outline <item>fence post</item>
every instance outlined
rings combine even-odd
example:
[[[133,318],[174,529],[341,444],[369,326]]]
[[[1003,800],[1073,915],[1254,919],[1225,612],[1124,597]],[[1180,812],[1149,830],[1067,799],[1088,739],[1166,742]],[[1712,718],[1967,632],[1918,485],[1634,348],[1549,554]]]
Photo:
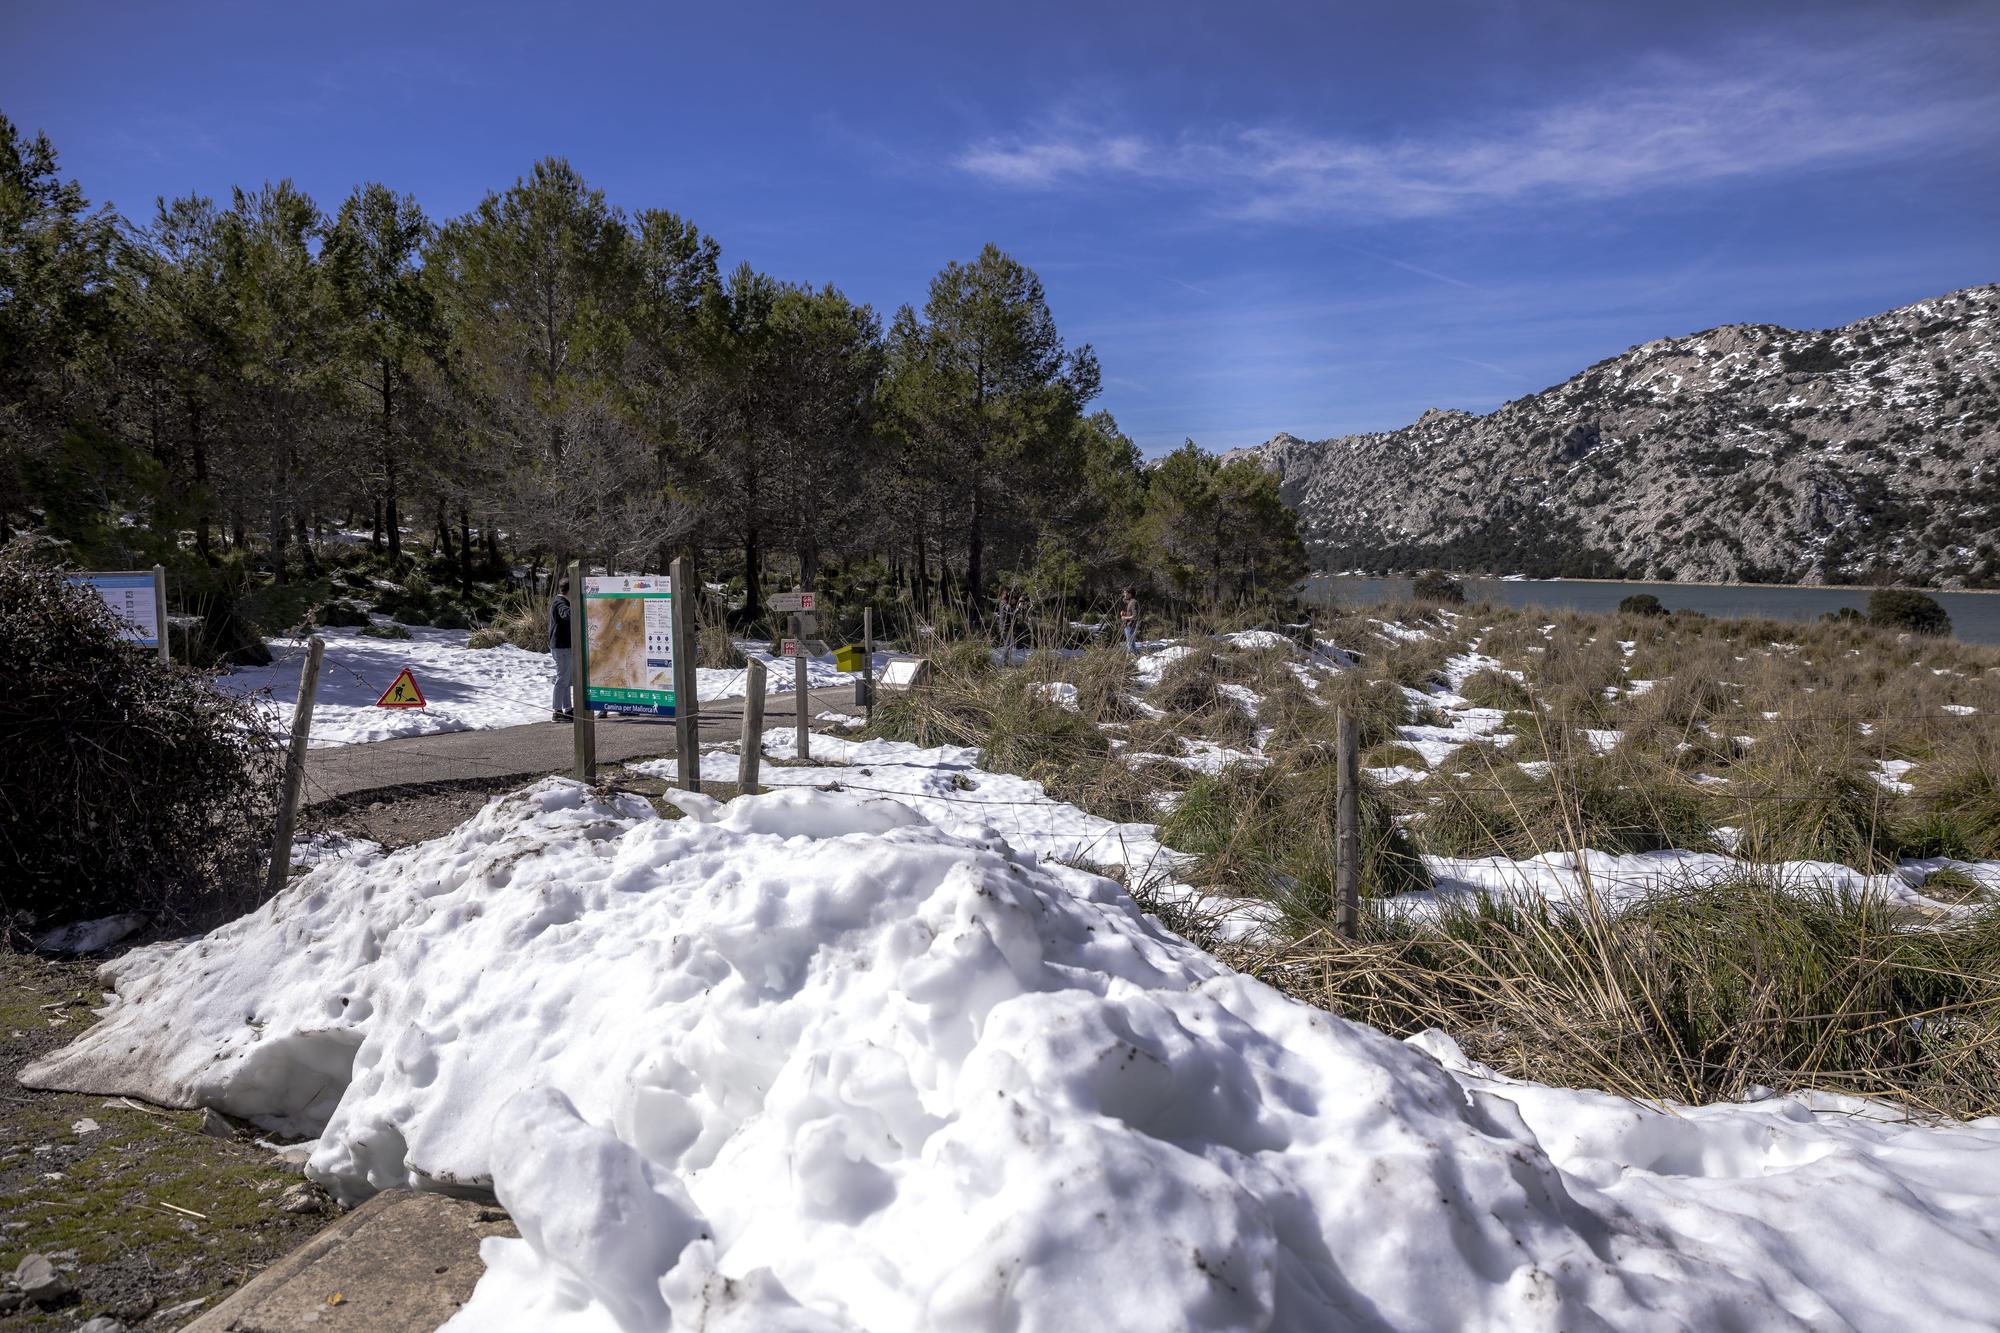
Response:
[[[160,659],[164,663],[172,661],[169,643],[170,627],[166,597],[164,571],[163,565],[157,563],[153,568],[153,575],[156,615],[156,627]]]
[[[571,610],[572,642],[572,705],[574,748],[573,776],[579,781],[594,782],[596,778],[594,719],[588,696],[589,666],[586,598],[583,579],[586,566],[580,559],[569,565],[569,580],[572,596]]]
[[[1337,711],[1337,862],[1336,883],[1338,906],[1338,923],[1341,934],[1350,941],[1358,939],[1359,898],[1360,884],[1358,724],[1355,713],[1344,706]]]
[[[677,761],[680,784],[687,791],[700,793],[698,676],[689,626],[698,585],[690,559],[677,556],[670,562],[671,628],[676,719]]]
[[[805,645],[803,634],[803,616],[795,612],[791,618],[795,654],[793,663],[795,675],[794,692],[796,715],[796,748],[799,762],[807,762],[810,758],[807,676]]]
[[[743,712],[738,777],[739,794],[753,794],[758,787],[766,684],[766,668],[761,660],[751,659],[746,668],[746,695]]]
[[[873,650],[872,608],[863,608],[863,623],[864,654],[863,661],[863,696],[864,716],[871,724],[874,700],[874,688],[872,664]]]
[[[305,753],[309,743],[312,716],[323,655],[323,641],[317,634],[308,639],[308,649],[295,708],[289,749],[286,759],[279,806],[266,882],[266,897],[273,896],[282,890],[288,880],[297,809],[303,784]]]

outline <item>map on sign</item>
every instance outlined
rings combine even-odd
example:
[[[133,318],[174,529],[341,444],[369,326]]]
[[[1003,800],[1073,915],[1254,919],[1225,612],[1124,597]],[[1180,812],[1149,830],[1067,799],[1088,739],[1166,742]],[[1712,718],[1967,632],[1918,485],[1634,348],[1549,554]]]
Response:
[[[804,592],[773,594],[768,598],[768,606],[774,613],[816,612],[816,593]]]
[[[591,576],[584,578],[584,624],[588,676],[586,698],[593,710],[660,716],[675,716],[671,584],[666,576]]]
[[[160,644],[160,609],[157,602],[155,575],[150,572],[88,572],[69,576],[69,583],[92,587],[103,599],[122,626],[123,637],[128,641],[149,648],[158,648]]]

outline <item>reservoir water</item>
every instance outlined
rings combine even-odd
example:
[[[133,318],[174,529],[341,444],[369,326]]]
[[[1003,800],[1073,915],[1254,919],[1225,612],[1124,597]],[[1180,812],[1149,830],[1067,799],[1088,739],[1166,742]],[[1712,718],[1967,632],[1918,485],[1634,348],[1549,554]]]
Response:
[[[1865,611],[1871,588],[1767,585],[1727,585],[1571,580],[1537,580],[1466,577],[1462,580],[1469,600],[1524,607],[1611,612],[1624,597],[1640,593],[1653,593],[1668,610],[1690,610],[1716,617],[1764,617],[1807,622],[1844,606]],[[1950,614],[1953,636],[1970,643],[2000,644],[2000,593],[1928,591]],[[1324,575],[1306,580],[1305,593],[1308,600],[1355,605],[1409,596],[1410,578]]]

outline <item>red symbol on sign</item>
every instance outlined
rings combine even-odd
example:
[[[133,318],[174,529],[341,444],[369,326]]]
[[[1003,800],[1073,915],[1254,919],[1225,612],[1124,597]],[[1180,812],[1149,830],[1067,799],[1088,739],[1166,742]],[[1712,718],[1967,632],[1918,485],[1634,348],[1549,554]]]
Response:
[[[387,708],[418,708],[426,706],[426,701],[410,670],[406,667],[402,670],[389,687],[376,702],[376,706]]]

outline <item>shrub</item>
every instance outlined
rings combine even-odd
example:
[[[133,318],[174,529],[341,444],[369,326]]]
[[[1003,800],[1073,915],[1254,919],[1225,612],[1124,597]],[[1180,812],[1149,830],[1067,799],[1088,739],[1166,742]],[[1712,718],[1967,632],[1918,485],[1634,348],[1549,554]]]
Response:
[[[1476,672],[1466,678],[1458,693],[1475,707],[1514,711],[1532,708],[1532,695],[1524,683],[1503,671],[1487,668]]]
[[[1467,778],[1428,781],[1420,792],[1428,803],[1412,830],[1428,853],[1460,857],[1502,856],[1517,859],[1553,852],[1589,849],[1616,854],[1670,849],[1707,850],[1711,845],[1709,808],[1699,789],[1670,768],[1626,756],[1569,755],[1552,760],[1546,777],[1535,779],[1500,758]]]
[[[268,831],[275,765],[268,762],[266,732],[250,705],[212,689],[203,675],[125,645],[100,598],[18,555],[0,555],[0,729],[11,771],[32,779],[0,783],[0,916],[38,926],[120,911],[145,911],[176,925],[198,924],[249,902],[262,839]]]
[[[1772,735],[1754,747],[1742,768],[1743,776],[1729,794],[1739,803],[1736,813],[1741,832],[1738,851],[1755,860],[1771,862],[1801,860],[1834,862],[1869,871],[1889,869],[1900,851],[1890,814],[1890,795],[1874,778],[1863,761],[1837,738],[1816,739]]]
[[[359,633],[364,636],[390,640],[408,640],[412,638],[410,632],[400,624],[391,621],[380,624],[371,624],[362,628]],[[492,646],[486,644],[476,646]]]
[[[1424,571],[1413,580],[1412,595],[1416,600],[1448,604],[1462,604],[1467,600],[1463,584],[1448,572],[1434,569]]]
[[[539,587],[515,589],[503,599],[498,614],[484,629],[476,631],[468,640],[468,648],[488,648],[508,644],[528,651],[543,652],[547,650],[547,630],[549,595]]]
[[[1977,1117],[2000,1112],[2000,1055],[1996,1055],[1996,1007],[2000,1007],[2000,913],[1991,912],[1917,932],[1883,896],[1798,892],[1752,879],[1661,893],[1613,918],[1595,910],[1498,904],[1485,899],[1426,918],[1399,921],[1373,914],[1359,948],[1319,948],[1274,962],[1269,974],[1293,993],[1398,1036],[1438,1027],[1454,1034],[1472,1057],[1513,1076],[1559,1085],[1600,1087],[1628,1097],[1695,1102],[1742,1097],[1759,1085],[1783,1091],[1809,1087],[1865,1096],[1889,1096],[1940,1115]]]
[[[1943,855],[1966,859],[2000,859],[2000,742],[1988,734],[1971,733],[1915,771],[1914,796],[1928,810],[1924,820],[1925,836],[1909,839],[1918,845],[1907,849],[1918,855]]]
[[[370,623],[369,618],[364,610],[350,602],[336,599],[322,604],[313,615],[319,626],[332,628],[365,626]]]
[[[1649,593],[1628,595],[1619,602],[1617,609],[1620,614],[1650,617],[1666,616],[1668,612],[1657,596]]]
[[[1330,750],[1295,753],[1285,764],[1261,771],[1239,765],[1194,781],[1160,826],[1162,843],[1198,858],[1190,876],[1202,886],[1269,899],[1280,907],[1296,930],[1306,931],[1321,925],[1333,913],[1337,860],[1337,769]],[[1378,787],[1364,777],[1359,796],[1362,894],[1383,898],[1430,887],[1432,878],[1412,842],[1395,820]]]
[[[1910,589],[1880,589],[1870,595],[1867,614],[1868,622],[1882,628],[1931,635],[1950,635],[1951,621],[1943,606],[1928,595]]]

